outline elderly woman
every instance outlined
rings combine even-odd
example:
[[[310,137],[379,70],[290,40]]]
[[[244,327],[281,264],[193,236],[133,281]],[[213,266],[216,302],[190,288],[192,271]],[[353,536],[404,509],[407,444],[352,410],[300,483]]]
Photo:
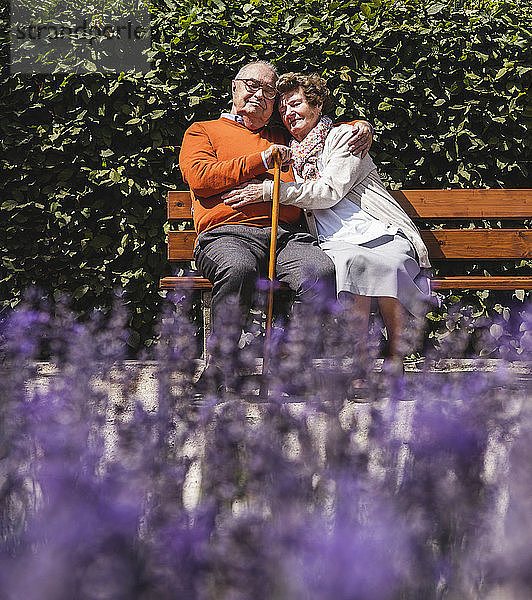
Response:
[[[290,144],[296,183],[281,183],[279,202],[304,209],[310,231],[316,235],[322,248],[335,263],[338,298],[344,303],[352,306],[362,325],[363,331],[367,332],[371,301],[375,298],[388,331],[388,363],[402,370],[403,353],[401,347],[405,321],[405,310],[416,316],[423,316],[423,305],[429,293],[428,281],[421,269],[430,266],[427,250],[414,224],[385,188],[369,155],[354,156],[349,153],[346,141],[351,133],[351,127],[344,125],[333,127],[331,118],[321,115],[329,95],[325,80],[315,74],[287,73],[280,78],[277,85],[280,96],[280,115],[292,138]],[[223,195],[225,202],[237,208],[252,202],[271,201],[273,181],[251,182]],[[286,156],[288,149],[281,146],[282,155]]]

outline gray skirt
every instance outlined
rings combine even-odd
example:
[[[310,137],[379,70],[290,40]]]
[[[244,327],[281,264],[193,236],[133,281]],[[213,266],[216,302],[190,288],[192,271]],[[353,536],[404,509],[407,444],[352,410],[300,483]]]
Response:
[[[349,292],[356,295],[376,297],[392,297],[398,299],[405,309],[415,316],[423,317],[426,313],[426,304],[430,296],[430,287],[428,278],[422,271],[416,259],[415,251],[409,240],[400,231],[394,235],[386,235],[362,244],[355,244],[342,240],[338,241],[332,240],[321,242],[320,246],[334,262],[336,274],[337,292]]]

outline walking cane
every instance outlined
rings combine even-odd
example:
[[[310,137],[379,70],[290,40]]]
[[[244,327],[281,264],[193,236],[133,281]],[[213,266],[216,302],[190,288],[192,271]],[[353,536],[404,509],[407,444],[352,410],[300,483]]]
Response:
[[[268,374],[269,370],[270,346],[273,311],[273,299],[277,238],[277,233],[279,214],[280,170],[281,172],[281,156],[278,149],[275,147],[272,153],[274,161],[274,177],[272,207],[271,234],[270,242],[269,265],[268,277],[269,279],[268,298],[266,322],[263,367],[263,376]],[[268,392],[266,383],[263,379],[260,392],[260,396],[267,396]]]

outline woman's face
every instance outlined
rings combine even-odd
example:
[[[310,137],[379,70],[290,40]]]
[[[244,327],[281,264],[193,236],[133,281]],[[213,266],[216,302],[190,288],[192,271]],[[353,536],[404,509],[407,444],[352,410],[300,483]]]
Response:
[[[280,97],[279,109],[282,120],[284,124],[295,139],[301,142],[317,123],[321,115],[322,104],[315,106],[310,105],[306,99],[302,88],[285,93]]]

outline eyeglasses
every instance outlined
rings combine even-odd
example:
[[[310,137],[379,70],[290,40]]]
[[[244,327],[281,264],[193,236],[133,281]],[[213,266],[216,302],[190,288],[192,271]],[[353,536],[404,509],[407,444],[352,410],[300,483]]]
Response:
[[[245,86],[247,91],[251,93],[256,93],[261,88],[265,98],[269,100],[273,100],[277,95],[276,89],[269,85],[263,85],[258,81],[254,79],[246,78],[236,79],[233,81],[242,81]]]

